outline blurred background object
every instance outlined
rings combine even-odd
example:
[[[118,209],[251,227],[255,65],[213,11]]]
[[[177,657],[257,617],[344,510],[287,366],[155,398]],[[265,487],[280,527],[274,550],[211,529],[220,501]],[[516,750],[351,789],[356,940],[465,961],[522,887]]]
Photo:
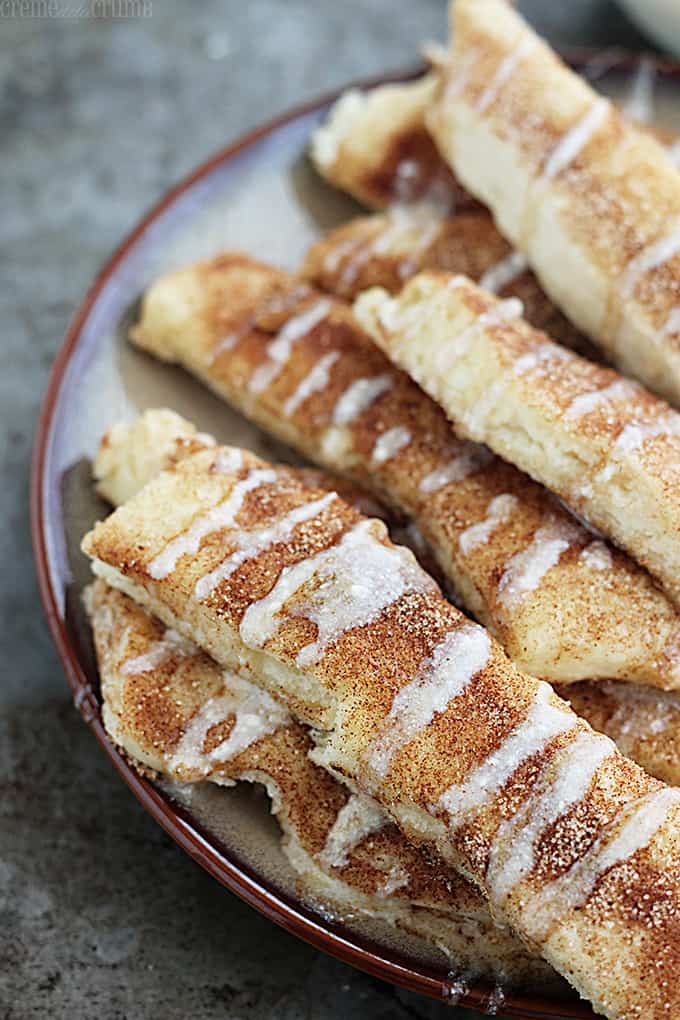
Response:
[[[633,22],[663,50],[680,57],[680,2],[676,0],[617,0]]]

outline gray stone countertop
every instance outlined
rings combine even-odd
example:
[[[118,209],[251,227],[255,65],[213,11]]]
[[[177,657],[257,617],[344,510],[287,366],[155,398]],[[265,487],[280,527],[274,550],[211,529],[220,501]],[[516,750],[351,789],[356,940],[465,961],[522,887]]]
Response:
[[[71,4],[71,17],[29,18],[2,2],[0,6],[0,144],[2,152],[0,318],[5,359],[0,371],[0,564],[0,642],[4,677],[0,686],[0,1020],[93,1018],[107,1020],[355,1018],[469,1017],[371,979],[310,948],[271,924],[220,887],[169,840],[124,787],[73,707],[38,604],[29,540],[27,482],[33,429],[46,379],[69,317],[100,263],[146,209],[175,181],[231,138],[284,108],[360,76],[413,63],[418,41],[444,37],[445,0],[211,0],[192,4],[178,0],[152,0],[149,18],[99,19],[87,16],[87,5]],[[607,0],[529,0],[519,5],[551,40],[570,45],[645,45]]]

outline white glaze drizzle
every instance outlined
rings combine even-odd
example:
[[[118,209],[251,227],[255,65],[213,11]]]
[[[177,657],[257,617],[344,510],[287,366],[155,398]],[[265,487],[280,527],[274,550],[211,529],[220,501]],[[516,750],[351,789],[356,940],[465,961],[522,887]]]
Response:
[[[621,456],[639,453],[647,440],[661,436],[677,435],[680,419],[676,412],[670,411],[654,421],[642,422],[631,422],[626,425],[617,438],[612,448],[612,453]]]
[[[552,362],[562,360],[569,357],[569,352],[553,343],[549,342],[535,347],[519,357],[512,366],[510,374],[516,378],[536,371],[542,373],[550,370]]]
[[[294,343],[309,333],[328,316],[333,305],[328,298],[320,298],[302,312],[290,318],[266,348],[267,360],[258,367],[250,378],[249,388],[252,393],[261,393],[276,379],[289,359]]]
[[[547,158],[539,179],[546,181],[551,180],[568,167],[591,140],[603,123],[609,110],[610,104],[605,98],[598,98],[592,104],[584,115],[564,134]]]
[[[299,302],[312,295],[313,291],[310,285],[304,282],[299,282],[291,289],[273,295],[259,308],[254,320],[256,325],[266,317],[274,315],[279,316],[291,313]]]
[[[290,416],[296,412],[301,405],[305,402],[315,393],[323,390],[328,386],[331,369],[340,356],[338,351],[331,351],[323,355],[306,376],[302,379],[294,392],[286,401],[283,408],[285,416]]]
[[[535,46],[537,41],[532,35],[526,35],[519,43],[499,64],[488,85],[481,94],[477,103],[477,111],[483,113],[495,100],[520,63],[531,51]]]
[[[393,205],[383,218],[384,225],[372,238],[367,240],[345,266],[341,278],[341,284],[350,285],[356,280],[361,268],[374,256],[389,254],[392,248],[396,253],[401,246],[408,245],[408,254],[403,258],[398,267],[399,275],[404,278],[412,273],[416,266],[418,256],[429,247],[441,228],[443,220],[441,214],[431,202],[422,202]]]
[[[368,409],[379,396],[390,389],[395,381],[391,373],[387,372],[377,376],[361,378],[352,382],[339,398],[332,412],[332,421],[335,426],[347,426],[354,422],[362,413]]]
[[[680,304],[672,308],[664,325],[661,331],[661,337],[673,336],[680,333]],[[679,166],[680,164],[680,156],[679,158]]]
[[[168,628],[161,639],[151,643],[145,652],[124,662],[119,670],[124,675],[136,675],[152,671],[157,668],[165,661],[171,657],[178,656],[184,658],[197,654],[198,650],[196,646],[173,629]]]
[[[626,424],[613,444],[605,465],[597,474],[597,482],[607,482],[626,459],[638,456],[647,440],[663,436],[680,435],[680,415],[673,411],[668,411],[654,420],[645,422],[633,421]]]
[[[346,533],[337,544],[284,569],[269,594],[247,608],[240,625],[241,638],[248,647],[260,648],[276,633],[284,618],[282,612],[288,601],[297,595],[288,615],[306,618],[317,624],[317,638],[299,651],[296,662],[299,667],[311,666],[322,657],[327,647],[348,630],[363,626],[377,619],[382,611],[407,592],[437,592],[435,582],[420,568],[412,554],[403,548],[385,545],[376,536],[377,522],[363,519]],[[299,591],[313,579],[317,583],[302,596]]]
[[[339,242],[328,251],[324,258],[322,266],[324,272],[330,274],[334,273],[339,267],[343,259],[357,249],[363,244],[363,237],[352,236]]]
[[[680,140],[678,140],[667,147],[667,152],[672,162],[678,167],[680,167]]]
[[[460,58],[456,60],[456,71],[448,77],[443,98],[443,102],[445,106],[455,99],[465,90],[475,63],[480,54],[479,48],[472,48],[464,51]]]
[[[483,440],[486,420],[491,411],[500,404],[500,399],[512,379],[536,371],[543,372],[549,369],[552,362],[568,357],[568,352],[552,343],[547,343],[538,346],[517,358],[513,365],[493,382],[464,413],[463,420],[471,436],[479,440]]]
[[[528,269],[528,261],[522,253],[517,251],[513,251],[486,270],[479,281],[479,286],[493,293],[497,293],[513,282]]]
[[[620,289],[623,298],[631,298],[640,279],[649,272],[659,268],[671,259],[680,253],[680,218],[678,218],[669,232],[662,237],[642,248],[640,252],[630,260],[621,278]]]
[[[384,828],[388,821],[385,812],[373,799],[361,794],[352,794],[339,812],[333,825],[328,834],[323,848],[318,855],[319,864],[327,868],[343,868],[348,864],[351,852],[370,835]]]
[[[395,695],[388,715],[369,753],[368,762],[369,769],[383,779],[388,772],[394,755],[431,723],[435,716],[445,711],[451,701],[462,693],[475,675],[487,665],[491,652],[490,637],[482,628],[470,623],[465,624],[446,634],[435,647],[430,655],[421,663],[416,676]]]
[[[609,718],[608,727],[623,754],[627,754],[634,749],[637,741],[641,741],[661,734],[671,727],[675,733],[680,725],[680,697],[677,692],[659,690],[617,681],[605,681],[598,684],[600,690],[610,699],[618,703],[616,708]],[[677,645],[670,651],[677,653]]]
[[[373,465],[378,466],[383,464],[394,457],[403,449],[410,444],[412,437],[411,432],[403,426],[395,426],[385,432],[377,438],[373,448],[371,457]]]
[[[398,275],[403,280],[414,274],[418,266],[418,259],[431,245],[436,239],[442,227],[442,222],[440,218],[434,218],[429,222],[424,224],[418,236],[411,244],[409,255],[402,259],[398,267]]]
[[[571,400],[564,413],[565,419],[572,419],[584,417],[599,409],[605,404],[632,397],[636,391],[636,385],[629,380],[620,379],[603,388],[578,395]]]
[[[554,925],[571,912],[580,908],[587,902],[600,878],[609,870],[631,858],[638,851],[645,848],[667,821],[669,813],[680,801],[680,789],[663,788],[648,794],[626,806],[621,813],[613,834],[607,832],[563,875],[546,885],[532,896],[524,899],[522,906],[522,928],[530,937],[539,943],[545,939]]]
[[[632,82],[629,94],[623,108],[624,114],[640,123],[650,123],[654,117],[654,88],[656,72],[654,62],[647,56],[643,56],[640,60]]]
[[[258,469],[252,470],[242,479],[234,484],[228,497],[205,513],[195,519],[187,529],[169,542],[159,554],[149,563],[148,574],[157,581],[166,578],[172,571],[181,557],[187,555],[196,555],[205,536],[222,529],[233,527],[237,515],[248,493],[264,484],[270,484],[276,482],[276,472],[271,469]]]
[[[213,363],[217,359],[224,353],[234,348],[238,342],[242,339],[245,334],[246,330],[235,330],[219,339],[214,346],[211,353],[211,359]]]
[[[239,471],[243,466],[244,462],[243,451],[234,447],[219,447],[216,452],[212,465],[212,470],[220,474],[233,474]],[[198,439],[199,433],[193,438]]]
[[[369,262],[373,256],[382,254],[387,252],[391,243],[397,239],[404,228],[394,216],[394,211],[387,211],[378,223],[382,224],[379,229],[371,238],[365,239],[354,255],[346,264],[341,275],[340,285],[350,286],[354,283],[362,267]]]
[[[380,253],[380,246],[389,240],[391,232],[388,227],[385,227],[371,239],[365,239],[360,245],[356,246],[355,251],[347,261],[341,273],[339,283],[341,287],[350,287],[355,283],[361,269],[375,255]]]
[[[297,285],[291,290],[283,294],[276,294],[265,303],[259,310],[259,316],[270,314],[280,314],[311,293],[311,289],[308,284],[303,283]],[[221,354],[232,349],[252,331],[257,329],[258,315],[247,319],[229,333],[216,342],[211,353],[211,363],[214,363]]]
[[[574,729],[579,723],[578,717],[566,709],[554,704],[552,688],[546,682],[538,682],[536,693],[524,719],[483,763],[473,769],[461,783],[452,785],[440,797],[439,808],[447,812],[450,826],[455,829],[464,823],[468,817],[486,804],[497,795],[516,770],[531,757],[543,751],[550,741],[559,735]]]
[[[524,307],[522,301],[518,298],[512,297],[498,301],[498,302],[480,317],[480,322],[484,327],[495,326],[505,320],[522,317]]]
[[[612,552],[605,542],[597,540],[592,542],[584,548],[580,554],[579,559],[590,569],[598,571],[603,571],[611,569],[613,562]]]
[[[197,581],[194,594],[199,599],[204,599],[223,581],[233,574],[243,563],[255,557],[275,544],[290,541],[297,526],[320,515],[337,496],[333,491],[320,498],[296,507],[274,523],[262,528],[248,531],[237,531],[234,536],[237,549],[210,572]]]
[[[481,544],[485,544],[490,538],[494,531],[508,520],[516,511],[519,505],[517,498],[511,494],[500,494],[492,499],[488,504],[485,519],[465,529],[459,536],[459,545],[462,552],[466,556]]]
[[[321,439],[321,452],[322,458],[328,464],[332,466],[337,466],[342,463],[343,459],[352,448],[352,438],[350,433],[347,429],[331,426],[323,432]]]
[[[290,723],[290,716],[286,709],[268,693],[243,678],[231,673],[225,673],[226,693],[209,699],[187,726],[168,763],[172,771],[191,769],[206,775],[215,766],[228,760],[245,749],[257,740],[281,727]],[[234,716],[234,723],[229,736],[208,753],[204,752],[204,743],[211,729],[230,718]]]
[[[460,481],[491,463],[494,457],[487,447],[471,442],[465,444],[460,453],[445,464],[433,470],[423,477],[419,485],[419,492],[426,494],[435,494],[453,481]]]
[[[397,547],[387,547],[373,537],[370,526],[372,521],[365,521],[354,527],[335,548],[338,557],[329,556],[321,573],[322,584],[307,599],[302,612],[318,626],[317,639],[299,652],[296,662],[301,668],[319,661],[327,647],[348,630],[363,626],[377,619],[384,609],[389,607],[403,595],[410,592],[437,592],[436,583],[421,569],[411,551]]]
[[[391,896],[400,889],[402,889],[409,885],[411,878],[410,874],[404,866],[396,861],[389,869],[384,880],[376,890],[376,895],[380,898],[386,898]]]
[[[498,601],[509,607],[517,606],[533,591],[538,587],[550,569],[557,564],[561,556],[582,534],[577,524],[555,518],[538,528],[530,545],[516,554],[508,561],[498,584]]]
[[[492,842],[486,879],[491,902],[501,906],[516,886],[530,874],[535,864],[534,847],[540,835],[586,795],[597,771],[605,760],[615,754],[617,748],[608,738],[589,731],[577,733],[575,739],[564,749],[555,772],[548,783],[539,788],[538,794],[529,798],[513,816],[501,823]]]

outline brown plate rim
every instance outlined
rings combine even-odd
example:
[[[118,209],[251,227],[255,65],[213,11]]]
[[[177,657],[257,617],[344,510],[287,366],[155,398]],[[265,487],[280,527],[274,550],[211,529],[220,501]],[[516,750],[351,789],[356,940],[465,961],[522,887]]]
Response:
[[[448,987],[439,970],[431,966],[417,966],[392,951],[380,950],[380,946],[353,933],[348,937],[341,926],[322,918],[319,914],[270,884],[211,836],[207,836],[145,778],[141,776],[107,738],[89,682],[61,612],[51,578],[44,525],[46,463],[61,384],[85,324],[100,293],[136,241],[161,214],[198,181],[272,132],[333,102],[350,87],[367,89],[392,81],[406,81],[423,73],[423,65],[353,81],[270,119],[223,147],[174,185],[148,211],[103,264],[72,317],[52,367],[42,402],[35,432],[30,477],[30,527],[39,593],[48,626],[76,705],[109,759],[141,804],[183,850],[228,889],[276,924],[317,948],[380,979],[443,1001]],[[499,1015],[521,1017],[527,1020],[586,1020],[594,1014],[578,1001],[559,1003],[539,994],[509,993]],[[610,70],[629,70],[638,64],[641,54],[615,49],[570,49],[562,54],[569,64],[577,68],[607,53]],[[460,999],[460,1005],[484,1009],[491,989],[479,984]],[[680,78],[680,62],[654,54],[655,69],[662,74]]]

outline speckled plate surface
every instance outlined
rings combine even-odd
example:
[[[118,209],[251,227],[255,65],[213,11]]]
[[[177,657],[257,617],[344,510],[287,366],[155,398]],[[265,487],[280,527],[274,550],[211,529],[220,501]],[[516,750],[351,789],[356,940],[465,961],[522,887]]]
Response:
[[[83,533],[108,510],[92,492],[90,461],[102,432],[115,420],[131,417],[146,407],[170,406],[225,441],[248,446],[272,459],[292,459],[289,454],[179,370],[152,361],[126,344],[125,335],[143,289],[160,273],[221,250],[238,248],[293,270],[308,246],[325,230],[359,212],[357,205],[319,180],[304,155],[310,133],[325,115],[333,97],[325,97],[258,129],[215,156],[168,194],[143,220],[104,266],[76,313],[56,361],[43,405],[35,446],[32,483],[32,523],[35,555],[43,606],[78,709],[134,795],[182,848],[223,884],[274,921],[305,940],[374,975],[446,1001],[454,984],[442,955],[414,939],[395,935],[374,922],[344,921],[324,915],[301,901],[293,874],[280,849],[278,831],[264,798],[243,784],[231,790],[203,787],[192,797],[190,809],[183,806],[176,790],[161,788],[140,777],[107,741],[101,721],[97,672],[79,595],[90,577],[88,564],[78,548]],[[635,113],[650,113],[663,128],[680,130],[680,65],[645,62],[643,75],[638,73],[638,61],[613,50],[572,59],[602,90],[628,102]],[[550,1020],[594,1017],[591,1010],[565,989],[534,989],[508,996],[498,1015]],[[460,1002],[483,1010],[488,1005],[491,988],[472,987]]]

